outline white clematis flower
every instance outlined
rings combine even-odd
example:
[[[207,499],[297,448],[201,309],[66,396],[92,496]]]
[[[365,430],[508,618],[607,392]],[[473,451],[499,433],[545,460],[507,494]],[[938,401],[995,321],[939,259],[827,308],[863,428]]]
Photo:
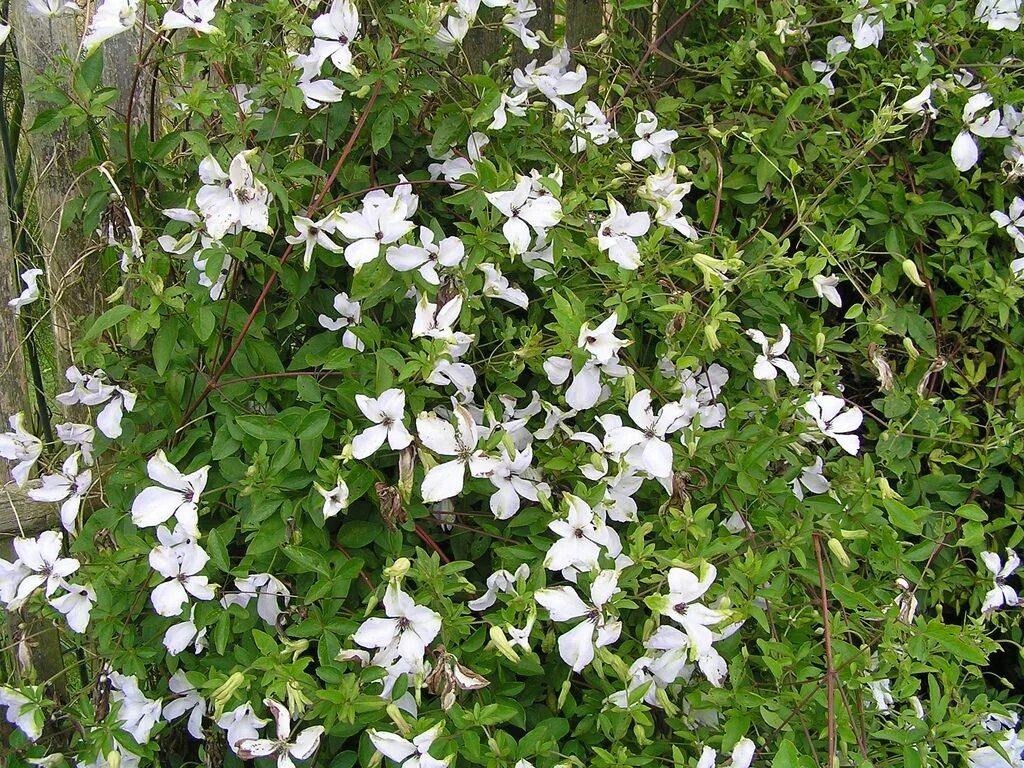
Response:
[[[624,207],[614,198],[609,196],[608,200],[610,216],[599,225],[597,237],[599,250],[607,253],[609,258],[624,269],[634,270],[640,267],[639,249],[634,240],[646,234],[650,228],[650,215],[645,212],[629,214]]]
[[[854,432],[862,425],[863,413],[858,407],[851,407],[844,411],[845,402],[842,398],[825,394],[813,395],[803,407],[804,411],[812,417],[821,433],[835,440],[843,450],[852,455],[857,455],[860,445],[860,438]]]
[[[89,54],[105,41],[134,27],[137,20],[137,12],[138,0],[103,0],[92,15],[89,27],[82,41],[82,48],[85,53]]]
[[[800,376],[794,365],[784,355],[790,344],[791,340],[790,330],[786,324],[781,324],[781,334],[779,340],[773,343],[760,330],[752,329],[745,331],[746,335],[761,346],[761,353],[756,358],[753,370],[754,377],[759,380],[774,380],[780,371],[784,374],[792,385],[799,384]]]
[[[580,329],[577,342],[579,347],[586,350],[594,360],[600,363],[608,363],[617,358],[619,350],[628,345],[629,341],[619,338],[614,335],[617,323],[617,316],[614,312],[596,327],[591,329],[588,322],[584,322]]]
[[[163,544],[150,551],[149,558],[150,567],[167,580],[158,585],[151,594],[152,603],[158,614],[167,617],[174,617],[179,615],[191,596],[199,600],[212,600],[215,595],[207,577],[199,574],[209,560],[208,554],[197,544],[187,547],[169,547]]]
[[[62,502],[59,515],[61,523],[65,530],[72,534],[76,534],[78,520],[82,499],[92,485],[92,471],[87,468],[79,473],[79,464],[82,454],[76,451],[65,460],[60,473],[52,475],[45,475],[40,478],[40,487],[29,490],[27,495],[33,500],[48,503]]]
[[[226,608],[234,603],[245,609],[253,597],[257,599],[257,613],[270,627],[277,627],[283,612],[281,601],[286,606],[290,603],[291,595],[286,585],[270,573],[259,573],[235,580],[236,593],[223,595],[220,603]]]
[[[218,719],[217,725],[226,731],[226,742],[237,755],[237,746],[242,740],[255,739],[259,736],[258,730],[268,723],[268,720],[256,716],[250,703],[246,703],[226,712]]]
[[[392,197],[385,194],[380,197],[366,197],[360,210],[337,214],[337,229],[350,243],[344,250],[346,262],[355,270],[375,260],[380,254],[381,247],[395,243],[411,231],[415,225],[407,218],[413,214],[406,200],[399,196]]]
[[[638,138],[631,146],[631,156],[635,162],[640,162],[649,158],[653,158],[659,169],[664,169],[672,155],[671,143],[678,138],[678,131],[667,129],[659,130],[657,117],[651,111],[645,110],[637,114],[636,133]]]
[[[304,245],[303,260],[303,269],[308,270],[311,264],[313,251],[317,245],[333,253],[342,252],[343,248],[336,243],[328,236],[336,231],[336,221],[329,217],[317,222],[305,216],[294,216],[292,222],[298,234],[286,236],[285,241],[293,245]]]
[[[0,456],[9,462],[18,462],[10,471],[13,480],[18,487],[24,487],[32,469],[42,452],[42,442],[25,429],[25,415],[20,412],[10,417],[8,421],[12,431],[0,434]]]
[[[530,232],[531,227],[538,237],[544,237],[548,229],[558,224],[562,217],[561,203],[551,195],[535,196],[533,192],[533,180],[521,175],[514,189],[508,191],[484,193],[487,198],[507,219],[502,228],[502,232],[509,244],[510,252],[514,255],[521,254],[529,250],[532,238]]]
[[[329,57],[337,70],[354,75],[359,73],[352,62],[353,58],[350,45],[359,35],[360,25],[358,7],[350,0],[333,0],[328,12],[317,17],[312,24],[312,30],[316,38],[311,55],[322,64]]]
[[[488,263],[482,263],[477,266],[485,274],[485,280],[483,288],[483,295],[493,298],[498,298],[525,309],[529,306],[529,299],[526,293],[521,288],[512,285],[496,265]]]
[[[1020,564],[1020,559],[1013,549],[1008,549],[1005,565],[996,552],[981,552],[981,558],[987,569],[992,575],[994,584],[992,589],[987,593],[983,602],[982,612],[987,614],[1003,607],[1016,607],[1019,603],[1019,598],[1016,590],[1006,584],[1006,579],[1013,574]]]
[[[190,735],[197,740],[205,740],[202,727],[202,723],[207,713],[207,703],[192,684],[188,680],[183,669],[179,669],[168,681],[169,689],[179,697],[164,706],[162,715],[165,720],[170,722],[188,713],[187,730]]]
[[[591,587],[591,604],[584,603],[572,587],[565,586],[540,590],[534,594],[536,601],[548,610],[552,620],[560,622],[581,618],[586,619],[569,631],[559,636],[558,645],[561,658],[576,672],[580,672],[593,661],[596,648],[607,646],[617,641],[621,632],[621,622],[608,616],[605,609],[612,596],[620,591],[617,584],[619,573],[613,570],[603,570],[595,577]]]
[[[566,520],[554,520],[547,527],[560,537],[548,550],[544,562],[545,569],[553,570],[574,569],[581,572],[588,572],[597,569],[602,551],[607,551],[610,555],[618,543],[617,534],[601,520],[584,500],[567,493],[563,497],[569,509]]]
[[[387,441],[392,450],[402,450],[412,442],[412,437],[403,423],[405,403],[405,394],[401,389],[394,388],[384,391],[377,399],[360,394],[355,395],[356,403],[362,414],[375,424],[354,438],[352,444],[352,457],[361,460],[367,458],[378,450]]]
[[[490,509],[496,519],[505,520],[514,516],[519,511],[522,499],[533,502],[538,502],[540,493],[550,494],[550,487],[541,481],[540,474],[532,466],[533,454],[532,447],[528,445],[514,455],[510,456],[503,446],[501,455],[489,479],[497,490],[490,498]]]
[[[270,233],[269,218],[269,204],[270,194],[265,184],[255,177],[248,161],[257,150],[249,150],[238,154],[232,159],[228,173],[224,173],[214,156],[208,156],[200,163],[199,172],[203,185],[196,196],[196,203],[203,217],[208,234],[214,241],[219,241],[227,234],[236,234],[246,229],[262,233]]]
[[[411,741],[395,734],[370,729],[366,732],[374,747],[379,753],[405,768],[447,768],[453,756],[440,759],[431,756],[429,750],[441,732],[443,723],[439,723],[428,730],[414,737]]]
[[[325,520],[332,518],[348,506],[350,493],[347,485],[344,480],[339,479],[338,483],[334,488],[329,490],[315,484],[316,489],[323,498],[323,505],[322,512]]]
[[[159,450],[147,463],[147,473],[150,479],[159,484],[145,489],[134,499],[131,512],[133,523],[140,527],[151,527],[159,525],[174,517],[185,530],[194,535],[198,533],[198,501],[207,483],[209,466],[204,466],[187,475],[180,472],[167,458],[163,451]]]
[[[294,768],[294,760],[305,760],[311,757],[318,747],[325,728],[319,725],[306,728],[292,735],[291,718],[287,707],[273,699],[268,698],[264,700],[274,719],[276,730],[276,739],[255,738],[243,739],[236,743],[237,754],[243,759],[249,760],[261,757],[275,757],[279,768]]]
[[[671,477],[673,458],[672,449],[666,441],[667,434],[675,430],[675,423],[686,416],[687,410],[683,403],[667,403],[658,414],[654,412],[650,390],[642,390],[634,395],[628,407],[629,414],[636,427],[620,426],[609,430],[605,440],[605,448],[613,453],[627,454],[626,460],[633,466],[643,470],[655,478]]]
[[[804,499],[804,489],[813,494],[820,494],[827,493],[831,488],[830,482],[824,475],[823,459],[819,456],[813,465],[802,468],[800,474],[792,480],[791,487],[794,494],[800,501]]]
[[[36,538],[15,538],[13,542],[14,549],[22,566],[28,571],[18,586],[16,595],[8,607],[12,610],[16,610],[40,587],[44,587],[44,594],[48,599],[60,588],[66,586],[66,578],[78,570],[80,563],[76,558],[61,558],[62,539],[58,531],[45,531]]]
[[[437,454],[454,457],[450,460],[432,467],[425,475],[421,488],[424,503],[435,502],[454,497],[462,493],[467,469],[474,478],[490,477],[498,462],[483,451],[476,448],[480,438],[479,431],[471,413],[463,406],[453,402],[455,425],[433,414],[421,413],[417,418],[417,433],[424,446]]]
[[[162,708],[160,699],[149,699],[140,689],[136,677],[113,672],[110,674],[111,688],[111,701],[119,704],[118,717],[122,729],[129,734],[140,744],[148,743],[151,731],[160,720]]]
[[[20,295],[8,301],[8,305],[12,307],[16,316],[20,314],[21,308],[38,300],[41,294],[38,282],[44,271],[37,268],[33,268],[21,273],[21,280],[25,284],[25,288]]]
[[[394,583],[389,583],[382,601],[387,618],[369,618],[363,623],[352,637],[353,642],[364,648],[382,650],[379,661],[382,666],[401,658],[414,666],[421,662],[426,648],[436,637],[441,628],[441,616],[431,609],[417,604]]]
[[[3,684],[0,688],[0,707],[6,708],[5,719],[24,733],[30,741],[36,741],[42,734],[45,716],[37,702],[15,689]]]
[[[686,569],[675,567],[670,570],[668,575],[669,593],[662,596],[662,605],[661,612],[679,624],[687,634],[693,650],[697,655],[710,649],[715,637],[709,628],[719,624],[729,617],[726,613],[706,607],[696,601],[706,593],[717,576],[717,569],[708,562],[702,569],[700,578]]]
[[[92,609],[96,601],[96,594],[89,585],[67,584],[64,586],[68,591],[63,595],[50,599],[50,605],[64,616],[70,629],[77,633],[84,633],[88,626]]]
[[[837,289],[839,282],[839,278],[832,276],[827,276],[819,274],[812,277],[812,284],[816,294],[820,297],[825,299],[831,304],[836,307],[842,308],[842,298]]]
[[[189,29],[201,34],[209,34],[221,31],[210,23],[214,18],[219,0],[183,0],[181,12],[170,10],[165,13],[161,25],[162,29]]]
[[[452,268],[461,266],[465,259],[465,250],[463,242],[457,237],[447,237],[436,243],[433,231],[425,227],[419,227],[419,234],[421,245],[404,244],[397,247],[389,248],[385,256],[387,262],[395,269],[402,272],[417,270],[426,282],[435,286],[440,285],[440,278],[437,272],[437,267]]]

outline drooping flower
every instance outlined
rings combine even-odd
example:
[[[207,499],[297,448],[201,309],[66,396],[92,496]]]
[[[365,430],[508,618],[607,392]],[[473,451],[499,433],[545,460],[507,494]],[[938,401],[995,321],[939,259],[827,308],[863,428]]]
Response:
[[[19,315],[22,307],[32,303],[39,299],[41,294],[38,282],[44,271],[35,267],[27,270],[21,274],[21,279],[26,286],[19,296],[13,298],[8,301],[8,305],[14,309],[15,315]]]
[[[819,455],[812,466],[802,468],[800,474],[792,480],[791,487],[795,496],[801,501],[804,497],[804,489],[813,494],[821,494],[826,493],[832,488],[829,480],[825,477],[823,460]]]
[[[438,417],[434,414],[422,413],[417,417],[417,433],[424,446],[435,453],[454,458],[428,469],[420,489],[424,503],[431,503],[456,496],[462,492],[467,469],[473,477],[488,477],[495,470],[496,460],[477,448],[480,437],[478,428],[471,413],[461,405],[453,403],[455,425]]]
[[[28,0],[27,7],[27,12],[32,16],[39,18],[49,19],[64,15],[72,15],[81,12],[81,7],[73,0]]]
[[[44,722],[44,714],[38,703],[17,690],[3,684],[0,688],[0,707],[6,707],[5,719],[24,733],[30,741],[36,741],[42,734]]]
[[[325,730],[323,726],[312,726],[292,734],[291,717],[287,707],[273,699],[267,698],[264,702],[274,718],[276,730],[276,739],[257,738],[243,739],[236,743],[236,751],[242,759],[250,760],[260,757],[275,757],[279,768],[294,768],[293,758],[297,760],[305,760],[311,757],[318,747],[322,736]]]
[[[820,274],[812,277],[812,284],[816,293],[819,297],[824,298],[832,305],[841,308],[842,306],[842,298],[837,289],[839,282],[839,278],[832,276],[828,276]]]
[[[488,263],[482,263],[477,266],[486,275],[482,293],[487,297],[498,298],[525,309],[529,304],[527,293],[517,286],[513,286],[496,265]]]
[[[650,230],[650,216],[645,212],[641,212],[629,214],[621,203],[609,195],[608,202],[610,216],[599,224],[597,236],[598,246],[602,252],[607,252],[609,259],[625,269],[634,270],[640,267],[639,249],[634,239],[644,235]]]
[[[501,568],[490,575],[486,581],[486,590],[484,594],[474,600],[467,602],[467,607],[474,611],[482,611],[486,610],[495,604],[498,593],[504,593],[515,592],[517,584],[524,583],[529,577],[530,571],[529,564],[523,563],[513,573]]]
[[[259,573],[235,580],[235,593],[225,594],[220,601],[225,608],[235,603],[246,609],[251,599],[256,598],[258,615],[271,627],[277,627],[283,612],[281,601],[286,606],[290,603],[291,595],[286,585],[270,573]]]
[[[198,628],[195,622],[195,605],[192,605],[186,619],[169,627],[163,636],[163,643],[170,656],[175,656],[183,652],[189,645],[193,645],[197,654],[206,648],[206,627]]]
[[[1006,584],[1006,580],[1013,574],[1020,565],[1020,559],[1013,549],[1008,549],[1005,564],[996,552],[981,552],[981,558],[987,570],[991,573],[993,580],[993,588],[986,594],[981,611],[987,614],[1004,607],[1016,607],[1019,603],[1019,598],[1016,590]]]
[[[535,593],[535,600],[548,611],[552,620],[560,622],[581,618],[586,619],[569,631],[559,636],[558,645],[561,658],[576,672],[580,672],[593,661],[596,648],[607,646],[617,641],[621,632],[621,622],[607,615],[606,606],[613,595],[620,591],[617,584],[619,573],[613,570],[603,570],[595,577],[591,587],[591,604],[584,603],[572,587],[566,586],[543,589]]]
[[[374,424],[355,437],[352,442],[352,456],[357,459],[365,459],[380,449],[386,440],[392,450],[402,450],[412,442],[412,437],[403,423],[405,403],[405,393],[401,389],[393,388],[384,392],[376,399],[358,393],[355,398],[357,406],[364,416]]]
[[[322,511],[325,520],[333,517],[348,506],[350,493],[348,486],[344,480],[339,479],[338,484],[331,490],[325,489],[318,485],[315,486],[318,492],[324,499]]]
[[[111,687],[111,701],[120,705],[118,712],[119,726],[140,744],[147,744],[152,730],[160,720],[162,708],[160,699],[150,699],[139,689],[138,680],[134,675],[128,676],[113,671],[110,675]]]
[[[1001,112],[998,108],[989,109],[994,103],[993,97],[984,90],[971,96],[965,105],[962,116],[964,127],[955,139],[951,149],[951,156],[955,166],[962,172],[969,170],[978,162],[980,153],[976,137],[984,138],[1009,137],[1009,130],[1003,123]]]

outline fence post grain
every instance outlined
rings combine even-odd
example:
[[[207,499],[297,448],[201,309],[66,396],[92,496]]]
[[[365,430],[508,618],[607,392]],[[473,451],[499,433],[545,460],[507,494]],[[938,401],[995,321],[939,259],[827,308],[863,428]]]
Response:
[[[38,218],[39,237],[49,293],[54,340],[56,369],[59,377],[73,361],[73,343],[85,318],[102,306],[103,284],[99,248],[89,246],[88,239],[76,222],[70,222],[62,227],[62,218],[68,201],[82,194],[76,166],[90,154],[85,136],[72,136],[65,127],[51,133],[28,132],[28,140],[35,184],[33,201]],[[17,52],[24,94],[24,125],[31,125],[46,106],[33,91],[33,83],[43,72],[61,67],[61,57],[77,58],[81,39],[77,20],[70,15],[44,19],[28,13],[26,0],[12,0],[12,15],[17,41]]]

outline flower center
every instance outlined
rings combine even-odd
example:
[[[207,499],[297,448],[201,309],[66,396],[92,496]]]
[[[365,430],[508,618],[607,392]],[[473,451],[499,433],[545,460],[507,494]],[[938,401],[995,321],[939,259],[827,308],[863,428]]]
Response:
[[[681,615],[685,615],[688,609],[688,604],[684,602],[680,602],[674,606],[674,610]]]

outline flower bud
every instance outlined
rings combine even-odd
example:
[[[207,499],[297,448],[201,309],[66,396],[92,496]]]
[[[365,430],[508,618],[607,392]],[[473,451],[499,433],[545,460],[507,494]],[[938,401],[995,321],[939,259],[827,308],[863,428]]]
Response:
[[[408,722],[404,717],[401,711],[395,703],[389,703],[386,708],[386,712],[391,720],[403,735],[407,735],[411,733],[412,729]]]
[[[245,678],[242,672],[236,671],[229,676],[224,683],[215,690],[211,696],[212,701],[219,707],[223,707],[231,698],[234,694],[245,682]]]
[[[557,709],[561,710],[570,691],[572,682],[572,678],[570,677],[565,680],[560,691],[557,702]]]
[[[121,764],[121,753],[116,749],[109,751],[106,757],[106,760],[108,768],[120,768]]]
[[[606,32],[602,32],[592,39],[585,44],[589,47],[596,47],[601,45],[607,40],[608,36]]]
[[[389,579],[401,580],[407,573],[412,565],[407,557],[400,557],[392,565],[384,569],[384,576]]]
[[[704,327],[704,333],[706,342],[711,351],[715,351],[721,348],[721,344],[717,336],[717,324],[709,324]]]
[[[826,340],[826,338],[823,332],[817,332],[815,339],[815,353],[819,355],[823,352]]]
[[[887,479],[883,477],[878,477],[878,483],[881,498],[886,499],[899,499],[902,497],[894,490],[893,490],[889,484]]]
[[[921,277],[916,264],[912,259],[904,259],[902,263],[902,268],[904,273],[913,284],[919,287],[925,287],[925,284]]]
[[[909,356],[914,360],[918,359],[920,355],[913,342],[909,337],[904,337],[902,341],[903,346]]]
[[[759,63],[769,74],[778,75],[777,69],[766,53],[764,51],[758,50],[756,54],[756,58]]]
[[[411,444],[399,452],[399,476],[398,489],[402,500],[406,505],[410,502],[414,486],[414,476],[416,457],[416,448]]]
[[[500,627],[492,625],[489,630],[489,636],[496,649],[504,656],[515,664],[520,662],[520,657],[516,651],[511,645]]]
[[[845,568],[851,567],[851,560],[839,540],[835,538],[830,538],[827,543],[829,549]]]

